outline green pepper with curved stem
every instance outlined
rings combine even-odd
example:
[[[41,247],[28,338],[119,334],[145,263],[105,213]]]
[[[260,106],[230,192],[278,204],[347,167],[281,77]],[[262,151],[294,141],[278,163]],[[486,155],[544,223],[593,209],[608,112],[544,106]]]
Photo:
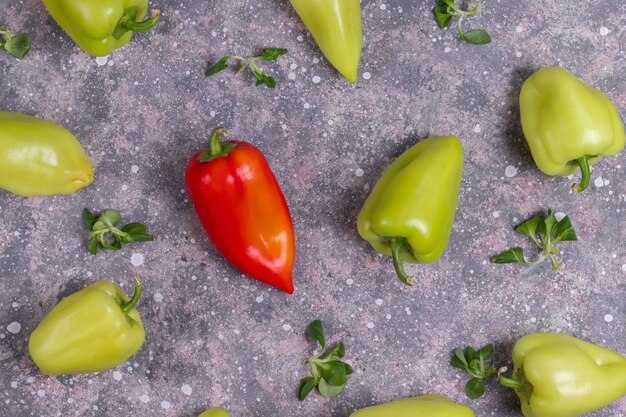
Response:
[[[512,355],[514,366],[512,379],[502,375],[506,368],[502,369],[499,376],[500,384],[514,389],[520,399],[523,414],[527,417],[577,417],[610,404],[626,394],[626,358],[615,352],[568,335],[552,333],[526,335],[516,343]]]
[[[110,369],[122,363],[138,351],[144,342],[145,334],[140,315],[135,307],[142,293],[142,287],[139,277],[135,275],[136,286],[133,295],[130,299],[122,289],[108,281],[100,281],[61,300],[34,330],[29,339],[29,350],[33,360],[42,372],[50,375],[91,373]]]
[[[131,38],[133,32],[143,32],[154,28],[161,18],[159,10],[153,10],[150,18],[143,20],[148,8],[148,0],[42,0],[52,16],[65,32],[84,50],[94,56],[105,56],[126,44]]]
[[[362,27],[361,8],[359,0],[290,0],[292,5],[307,27],[323,53],[333,66],[351,83],[356,83],[358,67],[361,55],[362,41]]]
[[[580,169],[582,174],[581,182],[573,187],[574,191],[581,192],[588,186],[590,178],[590,166],[599,161],[602,157],[615,155],[622,151],[626,143],[626,134],[617,109],[607,96],[581,81],[569,71],[561,67],[551,67],[538,70],[525,81],[520,94],[520,111],[522,128],[530,148],[534,160],[541,171],[548,175],[567,176]]]
[[[417,263],[433,263],[442,255],[447,245],[455,215],[463,167],[463,154],[461,142],[454,136],[427,138],[406,151],[387,168],[373,189],[360,212],[357,223],[359,234],[377,251],[388,256],[392,256],[398,277],[405,285],[412,285],[413,279],[406,274],[402,261]]]
[[[472,409],[466,406],[456,403],[441,395],[425,395],[423,396],[397,400],[385,404],[364,408],[353,413],[350,417],[475,417],[474,413]]]
[[[229,415],[227,411],[223,408],[219,407],[214,407],[205,411],[197,417],[229,417]]]

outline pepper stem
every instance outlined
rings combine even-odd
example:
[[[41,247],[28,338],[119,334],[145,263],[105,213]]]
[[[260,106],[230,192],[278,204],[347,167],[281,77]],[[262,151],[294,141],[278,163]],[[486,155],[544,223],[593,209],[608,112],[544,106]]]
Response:
[[[134,16],[131,18],[122,18],[119,24],[120,27],[129,31],[138,32],[144,32],[149,30],[155,27],[160,20],[161,16],[159,10],[152,10],[151,17],[141,22],[134,21]]]
[[[121,306],[122,312],[127,316],[135,306],[139,300],[142,294],[142,284],[139,276],[136,273],[133,277],[136,283],[133,295],[131,300]]]
[[[211,132],[209,141],[210,143],[210,149],[209,154],[211,157],[215,157],[223,155],[223,149],[221,144],[220,139],[222,135],[228,135],[228,130],[222,127],[217,127]]]
[[[414,278],[410,277],[405,271],[401,257],[402,252],[406,250],[406,244],[403,239],[399,238],[392,238],[389,243],[391,250],[393,259],[394,267],[398,277],[402,283],[409,286],[413,285]]]
[[[580,166],[581,172],[581,180],[579,184],[574,184],[572,187],[573,190],[577,192],[581,192],[585,190],[589,184],[590,178],[590,171],[589,160],[592,156],[586,155],[582,157],[577,159],[576,158],[576,163]]]

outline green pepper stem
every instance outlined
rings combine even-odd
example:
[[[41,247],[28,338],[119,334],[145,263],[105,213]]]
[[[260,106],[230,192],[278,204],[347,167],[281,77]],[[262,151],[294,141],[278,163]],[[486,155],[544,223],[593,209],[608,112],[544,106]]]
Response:
[[[414,279],[408,275],[405,271],[401,257],[401,253],[405,250],[406,244],[403,239],[397,238],[392,238],[389,243],[391,249],[393,260],[394,267],[398,277],[403,284],[410,286],[412,286]]]
[[[139,276],[136,273],[133,278],[136,282],[136,284],[133,295],[130,301],[122,305],[122,312],[127,316],[135,306],[139,300],[142,294],[142,284]]]
[[[498,379],[500,383],[500,384],[506,387],[511,388],[516,390],[520,390],[523,388],[524,384],[521,380],[512,378],[509,378],[499,374]]]
[[[222,156],[224,153],[220,140],[222,135],[228,135],[228,130],[222,127],[217,127],[211,132],[209,142],[210,140],[210,149],[209,156],[214,157]]]
[[[582,157],[577,159],[576,158],[576,163],[580,166],[581,172],[581,180],[579,184],[574,184],[572,187],[573,190],[577,192],[581,192],[585,190],[589,184],[590,178],[590,172],[589,159],[593,157],[586,155]]]
[[[153,10],[151,17],[141,22],[134,21],[134,18],[128,18],[126,15],[120,22],[118,26],[124,29],[135,32],[144,32],[149,30],[155,27],[160,20],[161,16],[159,10]]]

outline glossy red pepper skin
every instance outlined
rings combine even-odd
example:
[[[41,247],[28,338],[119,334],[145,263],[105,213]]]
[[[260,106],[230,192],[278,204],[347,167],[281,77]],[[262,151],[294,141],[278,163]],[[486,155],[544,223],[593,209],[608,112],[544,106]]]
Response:
[[[220,135],[225,133],[225,129],[217,128],[211,134],[211,148],[193,155],[186,170],[186,181],[188,190],[204,230],[218,251],[232,264],[246,275],[290,294],[294,291],[292,272],[295,256],[295,240],[293,224],[286,201],[278,183],[261,151],[249,143],[238,141],[219,142]]]

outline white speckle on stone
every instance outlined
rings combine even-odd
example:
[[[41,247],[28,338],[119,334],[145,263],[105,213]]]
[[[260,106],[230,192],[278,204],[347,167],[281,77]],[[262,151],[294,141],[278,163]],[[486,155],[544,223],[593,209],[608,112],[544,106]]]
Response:
[[[375,325],[374,324],[373,322],[369,322],[368,321],[367,326],[369,329],[373,329]]]
[[[369,72],[364,72],[362,75],[363,79],[368,80],[371,78],[371,73]]]
[[[9,332],[13,334],[16,334],[20,332],[21,328],[21,324],[17,322],[12,322],[6,327]]]
[[[291,70],[295,70],[298,66],[297,64],[293,63],[291,65],[290,63],[290,68]]]
[[[140,266],[143,265],[144,261],[144,257],[143,254],[139,253],[133,253],[131,257],[131,261],[132,265],[136,266]]]
[[[520,52],[516,52],[516,57],[520,58],[522,55],[522,53]]]
[[[315,85],[316,84],[320,83],[321,79],[318,75],[312,77],[312,81]]]
[[[303,105],[305,109],[309,109],[311,107],[309,103],[304,103],[304,105]]]
[[[114,371],[113,375],[113,379],[117,381],[121,381],[122,379],[122,373],[118,371]]]
[[[346,280],[346,282],[348,285],[352,285],[354,283],[353,279],[349,278]]]
[[[13,387],[14,389],[18,387],[18,383],[15,381],[11,381],[10,385],[12,389]]]
[[[606,314],[604,317],[605,322],[609,323],[613,321],[614,318],[612,314]]]
[[[289,331],[291,330],[291,326],[288,324],[284,324],[282,327],[284,331]]]
[[[335,122],[331,119],[329,120],[328,121],[328,125],[333,125],[334,123]]]
[[[258,303],[262,303],[264,300],[265,299],[261,296],[257,296],[259,297],[256,297],[255,301]]]
[[[507,166],[505,170],[505,176],[510,178],[516,176],[518,172],[518,170],[515,166],[509,165],[511,166]]]
[[[594,180],[594,185],[597,187],[603,187],[604,185],[604,179],[603,181],[602,177],[599,177]]]
[[[444,50],[445,53],[449,53],[451,50],[451,48],[450,47],[446,47]]]
[[[407,315],[411,315],[412,313],[409,307],[407,307],[406,306],[405,311]]]
[[[319,63],[319,58],[315,57],[314,57],[312,61],[313,64],[315,64]]]
[[[492,214],[493,217],[495,218],[499,218],[501,214],[500,211],[494,211]]]
[[[383,304],[383,300],[379,298],[380,299],[376,299],[375,302],[375,304],[379,306]]]
[[[157,292],[158,293],[155,293],[153,297],[154,301],[158,302],[159,303],[163,301],[164,297],[161,293]]]
[[[554,214],[557,221],[560,221],[566,216],[565,213],[561,212],[557,212]]]
[[[19,304],[15,302],[13,304],[12,302],[12,307],[14,308],[18,308],[19,306]]]
[[[192,394],[192,388],[191,386],[187,384],[183,384],[181,388],[181,392],[186,395],[189,396]]]
[[[626,264],[623,264],[621,267],[622,271],[626,272]]]
[[[521,33],[523,31],[523,27],[520,25],[519,24],[516,28],[516,32],[519,33]]]
[[[381,10],[386,10],[387,8],[386,4],[381,4],[380,7]]]
[[[124,184],[125,185],[122,185],[121,189],[123,190],[121,191],[126,191],[128,190],[128,186]]]
[[[40,397],[44,397],[46,393],[45,390],[41,389],[39,390],[37,390],[37,395]]]
[[[297,38],[297,40],[301,42],[303,41],[303,37],[300,35],[298,35]]]
[[[360,168],[358,168],[357,170],[356,168],[355,175],[358,177],[362,177],[364,174],[364,170]]]
[[[166,410],[170,408],[171,404],[167,401],[162,401],[160,404],[161,408],[166,409]]]
[[[476,124],[473,130],[474,130],[475,133],[480,133],[481,131],[481,126],[480,124]]]
[[[148,395],[144,394],[140,397],[140,401],[145,404],[149,402],[149,398]]]
[[[294,72],[290,72],[288,75],[288,78],[291,80],[295,80],[296,78],[296,74]]]
[[[105,57],[97,57],[95,60],[97,65],[100,66],[105,66],[108,62],[109,57],[107,56],[103,56]]]
[[[216,112],[214,111],[210,111],[210,113],[209,113],[211,117],[215,117],[216,116]]]
[[[72,398],[68,398],[67,401],[68,404],[72,404],[76,401]]]
[[[140,168],[136,165],[132,165],[131,168],[131,172],[133,173],[137,173],[139,169]]]
[[[603,26],[600,29],[599,33],[603,36],[607,36],[610,32],[611,31],[607,28]]]

